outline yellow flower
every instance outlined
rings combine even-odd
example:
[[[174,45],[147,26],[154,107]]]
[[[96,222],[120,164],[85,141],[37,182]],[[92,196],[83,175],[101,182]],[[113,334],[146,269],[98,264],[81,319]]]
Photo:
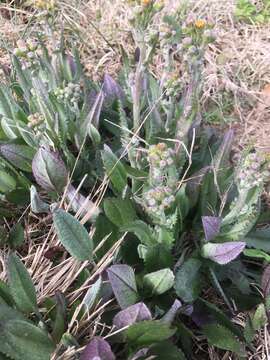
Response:
[[[149,6],[152,2],[152,0],[141,0],[141,5],[145,7]]]
[[[54,9],[56,4],[55,1],[56,0],[34,0],[33,3],[34,6],[39,9],[44,10],[52,10]]]
[[[199,29],[203,29],[206,25],[206,21],[202,19],[199,19],[195,21],[195,27]]]

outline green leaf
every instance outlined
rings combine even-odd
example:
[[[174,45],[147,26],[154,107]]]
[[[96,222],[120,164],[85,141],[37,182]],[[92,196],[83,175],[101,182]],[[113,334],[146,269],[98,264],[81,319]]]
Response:
[[[188,213],[190,208],[190,204],[188,196],[186,194],[186,186],[181,186],[181,187],[177,193],[175,198],[176,200],[178,211],[181,223],[181,227],[183,227],[183,222]]]
[[[259,304],[252,319],[252,325],[255,331],[256,330],[260,330],[267,322],[268,321],[266,312],[264,304]]]
[[[151,294],[154,295],[158,295],[162,294],[172,288],[174,283],[174,276],[173,272],[169,269],[165,269],[159,270],[155,272],[153,272],[148,274],[143,277],[143,283],[144,287],[150,290]]]
[[[245,325],[244,331],[244,335],[246,342],[250,344],[253,340],[256,334],[256,332],[253,327],[252,324],[252,322],[249,316],[248,318]]]
[[[4,171],[1,171],[0,169],[0,192],[4,193],[4,194],[8,192],[13,191],[16,187],[16,181],[11,175]]]
[[[30,189],[31,210],[31,211],[37,214],[42,213],[48,213],[50,208],[48,204],[43,201],[40,197],[34,185],[32,185]]]
[[[134,304],[139,300],[134,272],[130,266],[126,265],[112,265],[107,271],[110,282],[115,296],[119,304],[122,309]]]
[[[250,257],[262,259],[270,263],[270,255],[261,250],[253,249],[245,249],[243,253],[245,256]]]
[[[213,315],[216,321],[223,326],[224,326],[230,330],[234,335],[238,337],[242,340],[244,340],[243,334],[242,333],[239,329],[220,309],[213,304],[201,298],[200,297],[197,301],[197,302],[203,305],[206,309],[206,311]]]
[[[7,137],[9,139],[13,140],[18,138],[19,136],[20,138],[20,133],[18,129],[14,120],[6,117],[3,117],[1,120],[1,126],[3,131]]]
[[[258,229],[249,233],[244,239],[248,247],[253,247],[257,249],[263,250],[267,252],[270,252],[270,240],[269,242],[270,236],[270,227],[265,227],[267,228]]]
[[[89,312],[93,307],[96,303],[99,297],[101,289],[102,284],[102,280],[100,276],[97,281],[93,284],[91,286],[88,290],[83,300],[82,299],[82,303],[84,306],[85,310]]]
[[[241,356],[245,356],[245,352],[243,344],[232,334],[230,330],[225,327],[218,324],[210,324],[203,327],[203,332],[206,336],[209,344],[217,347],[224,350],[228,350]]]
[[[56,300],[56,314],[55,318],[51,335],[53,339],[56,344],[60,342],[62,336],[65,332],[67,327],[66,319],[67,311],[67,307],[66,300],[62,293],[59,291],[57,291],[55,296]]]
[[[151,358],[151,354],[153,356],[155,360],[165,360],[163,359],[170,360],[186,360],[186,358],[184,354],[181,349],[177,348],[174,344],[168,341],[163,341],[151,347],[151,349],[147,353],[147,357]]]
[[[50,356],[54,349],[53,343],[52,342],[44,331],[37,327],[26,321],[20,320],[10,320],[5,323],[1,325],[0,339],[1,345],[1,351],[8,356],[15,360],[50,360]]]
[[[32,162],[35,152],[35,150],[29,147],[30,146],[15,144],[3,144],[5,145],[0,145],[0,151],[1,155],[17,168],[24,171],[28,172],[32,172]]]
[[[4,323],[10,320],[26,320],[23,314],[15,309],[3,303],[0,303],[0,322],[3,323]]]
[[[158,320],[154,320],[152,321],[143,321],[132,325],[123,333],[127,336],[127,341],[131,346],[136,347],[147,346],[152,344],[158,342],[168,339],[173,336],[176,330],[175,328],[171,328],[169,324],[164,323]]]
[[[153,246],[148,246],[146,252],[144,259],[146,270],[146,271],[150,272],[151,271],[155,271],[164,268],[171,268],[173,265],[173,256],[169,248],[166,246],[162,244],[157,244]]]
[[[126,232],[130,232],[134,233],[141,242],[143,244],[148,245],[152,245],[156,244],[156,240],[154,238],[152,230],[150,226],[149,226],[144,222],[140,220],[134,220],[136,221],[124,223],[122,227],[121,226],[121,231]]]
[[[36,312],[37,308],[37,301],[35,289],[34,285],[28,272],[23,264],[19,258],[14,254],[10,254],[8,261],[8,279],[10,290],[16,305],[18,309],[24,313]]]
[[[106,215],[111,222],[117,226],[120,227],[129,223],[135,220],[136,220],[137,216],[134,208],[131,201],[127,199],[109,198],[108,198],[104,200],[104,210]]]
[[[9,287],[4,281],[0,280],[0,299],[3,299],[7,305],[13,306],[14,305],[14,301],[10,291],[10,289]]]
[[[57,234],[62,244],[69,253],[75,258],[82,261],[88,260],[92,260],[93,246],[93,242],[84,226],[75,218],[73,216],[61,209],[58,209],[53,212],[53,221],[55,228]]]
[[[20,223],[17,223],[17,224],[13,226],[10,232],[8,241],[11,247],[16,248],[16,247],[20,247],[24,242],[24,229]]]
[[[5,355],[1,353],[0,354],[0,360],[10,360],[10,358]],[[0,349],[0,351],[1,351],[1,350]]]
[[[200,293],[201,289],[201,282],[200,269],[202,265],[200,261],[196,259],[190,258],[177,270],[175,278],[175,289],[177,294],[183,301],[187,302],[191,302],[197,299]]]
[[[122,193],[125,188],[127,185],[127,174],[125,169],[122,163],[113,153],[109,147],[105,145],[104,147],[104,151],[102,153],[102,158],[105,169],[107,175],[111,181],[114,187],[117,192]]]

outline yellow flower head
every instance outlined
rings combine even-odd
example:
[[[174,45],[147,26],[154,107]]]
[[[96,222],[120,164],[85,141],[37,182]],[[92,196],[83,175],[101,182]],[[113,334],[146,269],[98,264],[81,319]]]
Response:
[[[203,29],[206,25],[206,21],[202,19],[199,19],[195,21],[195,27],[199,29]]]
[[[44,10],[52,10],[54,9],[56,4],[55,0],[34,0],[33,3],[34,6],[39,9]]]
[[[152,0],[141,0],[141,5],[145,7],[149,6],[152,2]]]

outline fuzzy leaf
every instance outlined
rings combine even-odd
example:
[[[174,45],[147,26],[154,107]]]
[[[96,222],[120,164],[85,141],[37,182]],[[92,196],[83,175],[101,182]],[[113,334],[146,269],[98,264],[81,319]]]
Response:
[[[220,217],[208,216],[203,216],[202,219],[203,226],[204,230],[205,236],[206,241],[210,241],[217,236],[220,230],[222,220]]]
[[[216,153],[214,158],[213,161],[213,165],[214,167],[216,172],[218,173],[221,168],[224,167],[224,163],[227,161],[230,154],[233,141],[234,138],[234,134],[233,130],[228,130],[224,136],[222,143],[220,147]]]
[[[105,102],[107,106],[111,104],[114,100],[118,99],[123,102],[125,101],[125,96],[124,92],[117,82],[109,75],[107,74],[104,75],[104,80],[102,88],[103,91],[105,96]]]
[[[51,336],[55,343],[59,343],[62,337],[66,330],[67,324],[66,318],[67,316],[67,307],[66,300],[64,296],[60,291],[56,291],[55,297],[56,301],[56,315],[53,323],[53,327],[52,331]]]
[[[108,176],[117,192],[122,193],[122,192],[125,188],[127,185],[127,174],[125,168],[122,163],[113,153],[110,148],[106,145],[104,145],[104,149],[102,152],[102,158],[105,169],[107,176]]]
[[[249,233],[245,238],[245,241],[247,245],[247,247],[253,247],[253,248],[262,250],[268,252],[270,252],[270,240],[269,242],[270,234],[270,227],[265,227],[267,228],[258,229]]]
[[[162,294],[167,291],[172,287],[173,287],[174,281],[174,275],[172,271],[168,268],[165,269],[160,270],[148,274],[143,277],[143,283],[144,287],[151,291],[152,296],[153,295],[158,295]]]
[[[6,159],[13,165],[19,169],[27,172],[31,172],[32,170],[31,166],[32,160],[34,156],[34,150],[28,146],[25,145],[11,144],[0,145],[0,152],[2,156]]]
[[[137,217],[136,213],[131,201],[127,199],[112,198],[108,198],[104,200],[104,210],[106,215],[111,222],[117,226],[120,227],[129,223],[135,220]]]
[[[128,343],[133,346],[138,347],[150,345],[154,343],[162,341],[172,337],[176,330],[175,328],[171,328],[170,325],[165,323],[158,320],[153,320],[149,321],[143,321],[132,325],[123,333],[126,335]]]
[[[151,320],[152,318],[150,310],[147,307],[143,302],[141,302],[130,306],[116,314],[113,320],[113,325],[118,329],[128,326],[141,321],[147,320]]]
[[[23,320],[27,321],[23,314],[19,311],[9,306],[4,303],[0,303],[0,322],[3,323],[4,323],[11,320]]]
[[[8,259],[8,280],[11,292],[16,305],[18,309],[24,313],[28,313],[35,312],[37,308],[37,301],[35,289],[34,285],[28,272],[23,264],[19,258],[15,254],[11,254]]]
[[[90,311],[95,304],[99,296],[101,289],[102,284],[102,280],[100,276],[97,281],[89,288],[83,300],[82,299],[82,303],[87,311]]]
[[[68,174],[67,169],[65,165],[58,152],[52,150],[46,146],[41,146],[37,152],[33,160],[32,165],[33,174],[35,178],[37,183],[44,189],[48,191],[57,191],[62,192],[67,182],[68,178]]]
[[[195,300],[199,296],[201,289],[201,278],[199,274],[201,266],[201,262],[199,260],[191,258],[189,259],[177,270],[175,278],[175,289],[177,294],[183,301],[187,302],[191,302]]]
[[[104,101],[104,92],[102,91],[100,91],[96,96],[95,100],[89,113],[88,114],[82,127],[82,129],[88,131],[90,124],[94,126],[97,130],[99,128],[99,124],[101,111]],[[84,136],[85,136],[85,134],[81,134]]]
[[[155,360],[165,360],[163,359],[170,360],[186,360],[186,358],[183,352],[173,344],[172,343],[168,341],[164,342],[166,341],[153,345],[147,354],[147,355],[150,359],[153,355]]]
[[[227,264],[239,256],[242,251],[244,250],[245,246],[245,242],[238,242],[234,241],[236,242],[214,243],[208,243],[203,246],[202,251],[202,255],[206,258],[208,258],[217,263],[221,265]]]
[[[243,344],[232,334],[230,330],[225,327],[218,324],[210,324],[205,326],[204,325],[203,332],[206,336],[210,345],[215,346],[224,350],[228,350],[233,352],[239,355],[243,356],[245,353]]]
[[[76,187],[75,189],[72,185],[68,185],[66,193],[66,197],[70,204],[72,209],[75,213],[79,212],[82,216],[88,216],[86,217],[90,220],[89,221],[96,219],[100,212],[99,208],[89,199],[85,197],[81,194],[77,192]]]
[[[204,314],[208,312],[209,313],[213,316],[218,323],[224,326],[230,330],[233,334],[243,340],[243,336],[241,331],[239,329],[222,311],[217,307],[215,305],[200,298],[196,301],[199,303],[204,307],[204,311],[203,309]]]
[[[103,360],[114,360],[116,359],[114,354],[113,354],[110,346],[109,343],[100,337],[94,337],[89,343],[84,350],[80,358],[80,360],[92,360],[96,359]]]
[[[10,232],[9,237],[9,243],[13,248],[20,247],[24,242],[24,229],[20,223],[17,223],[17,224],[13,226]]]
[[[80,224],[78,220],[68,213],[61,209],[58,209],[53,212],[53,221],[57,235],[58,235],[59,239],[68,252],[74,257],[79,260],[83,261],[92,259],[93,246],[93,242],[84,226]]]
[[[146,255],[145,253],[144,259],[146,270],[147,272],[151,272],[162,269],[163,268],[171,268],[173,265],[173,256],[171,250],[168,248],[169,247],[159,243],[153,246],[147,246],[146,251]]]
[[[252,321],[252,325],[254,330],[260,330],[267,322],[268,321],[264,304],[259,304],[253,316]]]
[[[1,325],[0,339],[1,345],[1,351],[8,356],[15,360],[50,360],[50,356],[54,349],[53,343],[52,342],[44,331],[37,327],[26,321],[20,320],[10,320],[5,323]]]
[[[270,255],[265,252],[261,250],[253,249],[247,249],[244,251],[244,255],[248,257],[259,258],[259,259],[263,259],[269,263],[270,263]]]
[[[12,306],[14,305],[14,301],[9,287],[4,281],[0,280],[0,299],[1,299],[8,305]]]
[[[110,282],[115,296],[119,304],[122,309],[126,308],[131,305],[135,304],[138,301],[139,297],[136,284],[134,272],[130,266],[126,265],[112,265],[107,271]]]
[[[174,320],[176,316],[177,313],[182,306],[182,303],[177,299],[176,299],[169,310],[167,312],[162,318],[161,320],[163,321],[171,324]]]
[[[16,181],[11,175],[4,171],[0,170],[0,192],[4,193],[4,194],[12,191],[16,189]]]
[[[154,245],[156,242],[153,236],[150,226],[149,226],[144,222],[140,220],[136,220],[128,223],[124,223],[122,227],[121,226],[121,231],[126,232],[131,232],[135,234],[141,242],[142,244],[149,245]]]
[[[263,291],[264,295],[265,298],[269,296],[270,292],[270,265],[267,265],[264,270],[262,275],[261,282],[261,287]]]
[[[49,205],[42,200],[39,195],[34,185],[32,185],[30,189],[31,208],[32,211],[37,214],[42,213],[48,213],[50,209]]]

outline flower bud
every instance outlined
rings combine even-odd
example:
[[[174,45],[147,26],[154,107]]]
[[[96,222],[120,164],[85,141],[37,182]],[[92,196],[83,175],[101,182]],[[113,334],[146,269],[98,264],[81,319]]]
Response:
[[[66,167],[58,152],[52,150],[47,146],[40,147],[35,156],[32,163],[32,168],[34,176],[38,184],[43,188],[48,191],[54,191],[61,192],[64,188],[67,183],[68,177],[68,172]]]

